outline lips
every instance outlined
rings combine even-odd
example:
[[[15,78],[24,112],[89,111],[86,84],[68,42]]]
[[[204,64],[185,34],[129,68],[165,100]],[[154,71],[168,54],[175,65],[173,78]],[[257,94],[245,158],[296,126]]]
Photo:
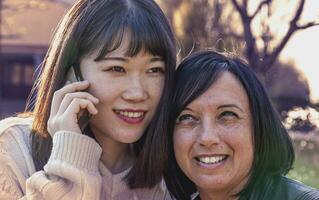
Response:
[[[194,157],[194,160],[198,167],[200,167],[200,169],[207,171],[207,170],[209,171],[213,170],[213,171],[221,169],[225,166],[229,157],[229,155],[225,154],[214,154],[216,155],[210,154],[212,155],[201,155]]]
[[[115,114],[123,121],[126,123],[131,124],[138,124],[142,122],[147,112],[148,111],[142,110],[138,110],[127,109],[123,110],[114,110]]]
[[[208,164],[216,164],[221,162],[227,159],[228,156],[226,155],[219,155],[217,156],[201,156],[195,157],[196,160],[201,163]]]

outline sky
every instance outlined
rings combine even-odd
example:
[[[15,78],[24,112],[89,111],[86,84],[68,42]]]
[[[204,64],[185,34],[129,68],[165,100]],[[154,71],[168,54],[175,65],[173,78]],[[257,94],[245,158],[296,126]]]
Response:
[[[302,30],[294,34],[283,51],[281,55],[280,59],[285,61],[293,61],[298,69],[302,72],[308,81],[310,88],[311,101],[319,103],[319,25],[305,30]],[[315,20],[316,18],[319,23],[319,0],[307,0],[306,3],[303,14],[303,20],[310,22]]]

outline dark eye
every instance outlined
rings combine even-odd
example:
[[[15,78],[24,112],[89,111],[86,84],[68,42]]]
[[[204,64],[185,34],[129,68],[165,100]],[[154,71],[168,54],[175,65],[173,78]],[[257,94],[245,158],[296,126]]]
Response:
[[[177,124],[185,124],[194,123],[198,121],[198,119],[190,114],[183,114],[179,116],[176,121]]]
[[[148,69],[147,73],[159,73],[164,74],[165,70],[163,67],[154,67],[149,69]]]
[[[118,66],[114,66],[110,67],[104,71],[116,72],[125,73],[125,71],[124,67]]]

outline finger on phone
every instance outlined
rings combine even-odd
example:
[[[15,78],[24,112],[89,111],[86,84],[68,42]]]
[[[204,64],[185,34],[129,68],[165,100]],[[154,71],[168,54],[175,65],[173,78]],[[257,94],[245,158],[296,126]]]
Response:
[[[87,81],[83,81],[79,82],[71,83],[54,92],[53,98],[52,99],[50,116],[54,116],[59,111],[60,105],[63,99],[66,94],[76,92],[74,91],[79,91],[87,89],[89,85],[89,82]]]
[[[77,115],[81,110],[82,109],[87,109],[90,114],[95,115],[99,112],[98,111],[94,105],[90,100],[85,99],[81,99],[75,98],[70,104],[63,115],[66,115],[67,113],[71,115]]]
[[[77,98],[81,99],[85,99],[89,100],[93,102],[93,104],[97,104],[99,101],[98,99],[89,93],[87,92],[77,92],[73,93],[69,93],[65,95],[61,103],[58,111],[57,114],[58,115],[62,114],[67,108],[73,100],[73,99]]]

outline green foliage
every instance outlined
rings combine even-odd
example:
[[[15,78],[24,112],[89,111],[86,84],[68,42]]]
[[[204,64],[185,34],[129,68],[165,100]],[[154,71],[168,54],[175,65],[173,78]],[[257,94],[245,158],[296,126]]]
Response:
[[[302,133],[304,134],[298,133],[300,134],[293,134],[292,136],[294,144],[296,155],[296,159],[294,165],[294,169],[289,172],[288,177],[297,180],[315,188],[319,188],[319,137],[318,133],[310,134],[309,132],[308,134]]]

